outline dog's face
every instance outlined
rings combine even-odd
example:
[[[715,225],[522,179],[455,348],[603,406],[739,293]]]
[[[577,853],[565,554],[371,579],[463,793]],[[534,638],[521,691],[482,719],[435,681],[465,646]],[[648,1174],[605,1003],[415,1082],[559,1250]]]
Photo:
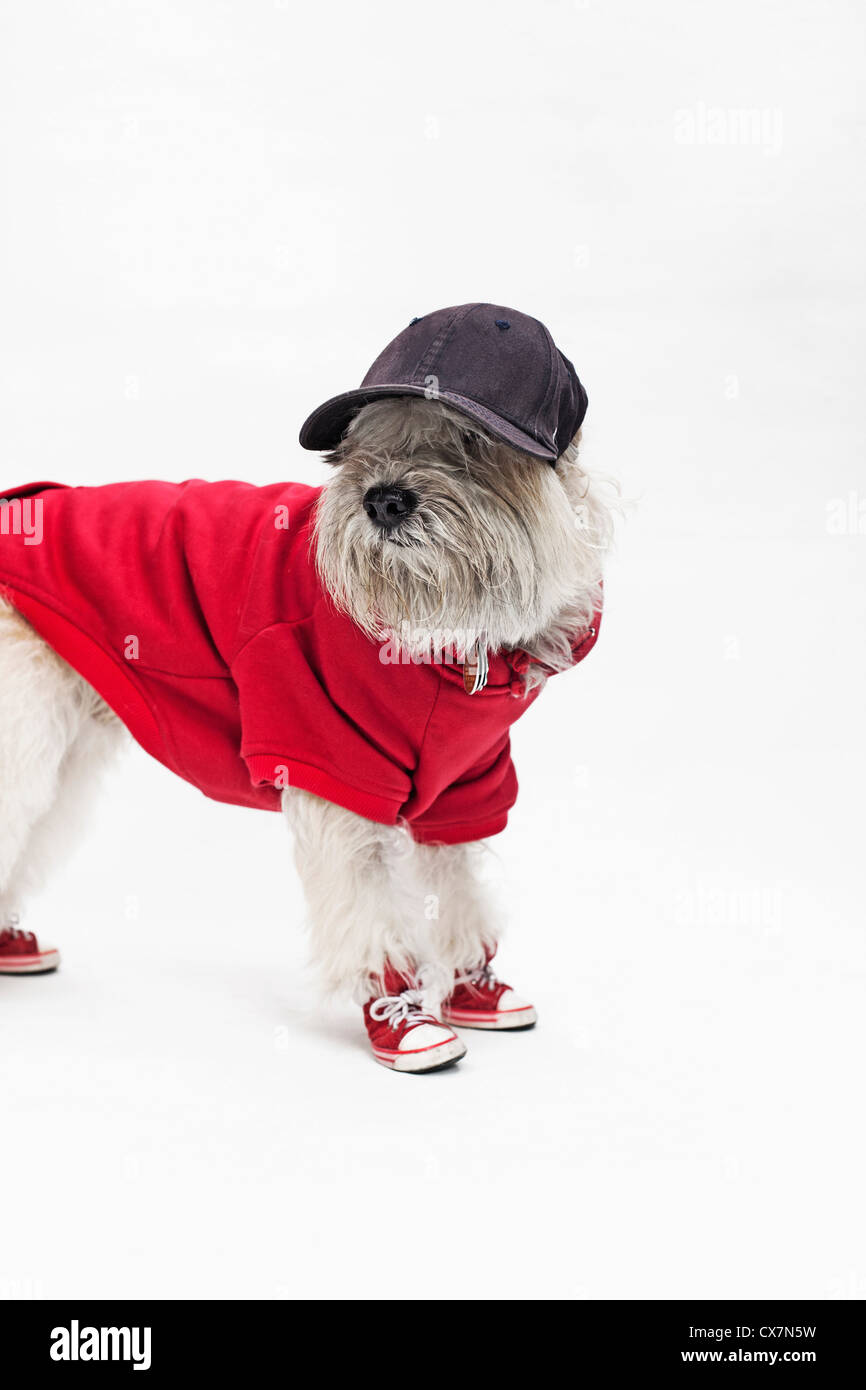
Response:
[[[600,510],[576,461],[576,445],[553,467],[494,440],[464,417],[438,402],[405,397],[372,402],[359,412],[338,449],[328,458],[338,470],[319,500],[316,527],[316,561],[324,585],[340,608],[370,636],[393,632],[443,630],[466,634],[469,643],[482,634],[491,648],[524,646],[545,632],[564,609],[592,611],[600,574]]]

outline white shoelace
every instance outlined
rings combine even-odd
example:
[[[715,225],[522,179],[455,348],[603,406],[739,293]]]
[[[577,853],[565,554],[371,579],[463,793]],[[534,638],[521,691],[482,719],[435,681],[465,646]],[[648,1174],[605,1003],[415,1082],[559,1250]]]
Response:
[[[488,962],[472,971],[456,977],[454,985],[464,985],[480,990],[485,989],[493,991],[500,983]]]
[[[383,996],[373,1002],[370,1008],[370,1016],[378,1021],[387,1022],[391,1029],[395,1030],[402,1024],[411,1021],[413,1025],[420,1022],[439,1023],[437,1019],[423,1008],[423,995],[421,991],[412,989],[395,996]]]

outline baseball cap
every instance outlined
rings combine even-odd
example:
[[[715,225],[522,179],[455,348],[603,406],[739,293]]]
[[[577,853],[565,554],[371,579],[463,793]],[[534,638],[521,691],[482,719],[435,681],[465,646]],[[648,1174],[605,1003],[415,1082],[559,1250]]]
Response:
[[[585,416],[588,398],[571,362],[557,348],[547,328],[538,320],[502,305],[471,303],[438,310],[416,318],[378,355],[358,388],[328,399],[308,416],[300,431],[300,444],[310,450],[333,449],[340,442],[354,414],[364,405],[383,397],[421,396],[442,401],[481,425],[490,435],[534,457],[554,463],[573,438]]]

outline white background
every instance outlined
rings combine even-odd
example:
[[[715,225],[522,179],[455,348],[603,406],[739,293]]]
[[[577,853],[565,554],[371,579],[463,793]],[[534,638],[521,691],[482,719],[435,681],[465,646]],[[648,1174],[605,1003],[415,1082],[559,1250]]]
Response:
[[[545,320],[589,387],[586,463],[618,477],[636,504],[620,533],[601,643],[580,671],[557,679],[515,735],[522,794],[491,868],[510,923],[501,970],[538,1003],[543,1025],[527,1036],[475,1036],[460,1068],[425,1079],[397,1077],[373,1065],[355,1009],[322,1010],[304,964],[303,909],[281,818],[212,804],[134,749],[113,777],[88,847],[36,903],[28,924],[63,948],[63,971],[49,979],[0,980],[3,1170],[0,1295],[193,1297],[863,1297],[863,724],[866,492],[863,476],[863,8],[854,2],[629,0],[298,5],[265,1],[11,4],[4,6],[2,42],[2,478],[95,483],[138,476],[324,480],[324,467],[295,444],[300,421],[319,400],[355,384],[383,344],[415,314],[471,298],[514,305]],[[759,113],[752,138],[743,140],[740,111]]]

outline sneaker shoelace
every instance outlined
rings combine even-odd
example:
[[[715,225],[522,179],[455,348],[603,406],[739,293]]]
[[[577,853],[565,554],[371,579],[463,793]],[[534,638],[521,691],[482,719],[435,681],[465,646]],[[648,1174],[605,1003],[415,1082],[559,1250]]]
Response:
[[[500,984],[489,962],[455,978],[455,986],[464,985],[479,992],[483,990],[494,991]]]
[[[377,1021],[384,1022],[393,1030],[397,1030],[402,1024],[412,1027],[422,1023],[438,1024],[439,1020],[423,1008],[423,993],[415,989],[410,989],[393,996],[383,996],[375,1000],[370,1007],[370,1017]]]

